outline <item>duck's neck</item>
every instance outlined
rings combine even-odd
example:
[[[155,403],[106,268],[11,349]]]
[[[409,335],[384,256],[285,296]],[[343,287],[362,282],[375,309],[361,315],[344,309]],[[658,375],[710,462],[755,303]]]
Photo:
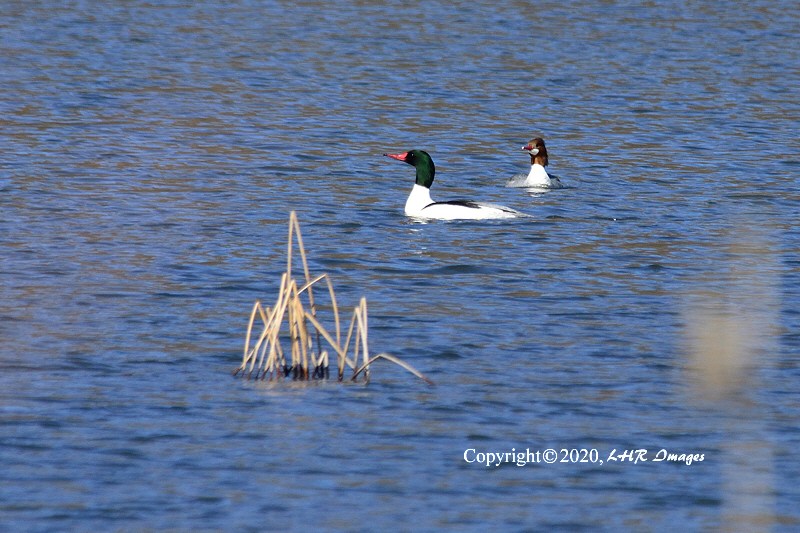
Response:
[[[423,165],[421,164],[416,167],[416,179],[415,184],[429,189],[433,182],[435,174],[435,168],[432,162],[427,165]]]
[[[415,184],[413,187],[405,205],[405,213],[410,216],[418,215],[422,210],[424,208],[434,202],[432,201],[430,194],[430,188]]]
[[[541,153],[537,153],[536,155],[531,155],[530,157],[531,161],[531,165],[539,164],[540,165],[546,167],[548,163],[547,157],[546,155]]]

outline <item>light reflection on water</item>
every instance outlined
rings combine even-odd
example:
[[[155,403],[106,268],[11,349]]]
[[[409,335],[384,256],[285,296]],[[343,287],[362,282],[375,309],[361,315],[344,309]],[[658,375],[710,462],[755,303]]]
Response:
[[[1,529],[132,529],[393,528],[615,529],[797,526],[796,395],[798,339],[798,184],[798,8],[756,2],[744,7],[653,3],[641,6],[557,4],[426,4],[423,25],[418,11],[395,2],[259,3],[245,1],[214,5],[128,3],[112,6],[15,3],[0,10],[4,50],[0,65],[0,242],[2,246],[0,317]],[[231,380],[252,300],[272,297],[284,265],[286,223],[291,209],[297,209],[314,272],[329,272],[345,306],[368,296],[372,345],[408,360],[439,384],[429,389],[388,364],[376,367],[370,386],[269,384]],[[735,315],[765,325],[745,345],[766,354],[718,396],[704,397],[709,378],[692,367],[693,333],[708,334],[713,349],[731,345],[714,339],[715,319],[686,313],[696,298],[736,298]],[[433,198],[472,197],[520,209],[534,218],[500,223],[413,223],[401,215],[414,170],[387,162],[381,153],[412,148],[428,149],[438,165]],[[628,448],[706,453],[707,461],[692,465],[541,465],[484,469],[462,462],[465,449],[596,447],[603,453]],[[552,170],[568,188],[541,194],[504,187],[510,176],[526,171],[527,158],[517,148],[534,134],[546,138]],[[764,253],[737,252],[733,243],[755,234]]]

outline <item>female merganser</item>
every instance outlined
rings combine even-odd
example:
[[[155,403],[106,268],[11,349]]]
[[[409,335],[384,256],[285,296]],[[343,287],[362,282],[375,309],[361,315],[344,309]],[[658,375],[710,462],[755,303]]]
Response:
[[[495,205],[478,203],[471,201],[456,201],[434,202],[430,195],[430,188],[433,182],[435,173],[435,166],[429,154],[421,150],[412,150],[407,152],[398,154],[383,154],[386,156],[410,164],[416,168],[416,181],[405,205],[405,212],[407,216],[430,219],[450,220],[463,219],[490,219],[513,218],[527,215],[507,207]]]
[[[544,140],[538,137],[533,139],[526,145],[522,147],[522,150],[530,154],[531,160],[531,168],[527,176],[521,179],[525,175],[516,176],[509,181],[508,186],[515,187],[559,188],[563,187],[558,177],[550,177],[545,169],[548,163],[548,156]]]

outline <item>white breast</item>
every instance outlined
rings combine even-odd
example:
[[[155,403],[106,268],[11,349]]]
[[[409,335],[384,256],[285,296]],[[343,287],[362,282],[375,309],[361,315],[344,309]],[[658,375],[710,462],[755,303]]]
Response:
[[[524,186],[529,187],[549,187],[552,185],[552,181],[543,166],[538,164],[532,165],[529,173],[524,183]]]
[[[409,196],[405,205],[405,214],[409,216],[420,216],[419,213],[427,206],[433,203],[430,194],[430,189],[419,185],[415,184]]]
[[[405,207],[405,214],[410,217],[445,220],[473,220],[494,219],[513,218],[527,215],[506,207],[487,204],[481,204],[469,202],[470,205],[463,205],[456,203],[449,203],[445,202],[437,203],[432,200],[428,188],[415,184],[407,200]]]

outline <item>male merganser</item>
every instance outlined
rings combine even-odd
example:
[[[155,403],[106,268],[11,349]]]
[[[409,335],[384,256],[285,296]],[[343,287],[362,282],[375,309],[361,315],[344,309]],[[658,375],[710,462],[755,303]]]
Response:
[[[545,169],[548,163],[548,156],[543,138],[538,137],[533,139],[526,145],[522,147],[522,150],[530,154],[531,160],[531,168],[527,176],[521,179],[524,175],[512,178],[509,182],[507,186],[516,187],[559,188],[563,187],[558,177],[550,177]]]
[[[410,164],[416,168],[416,181],[405,205],[405,214],[411,217],[446,220],[467,219],[491,219],[512,218],[528,215],[507,207],[460,200],[455,201],[435,202],[431,199],[430,188],[433,182],[435,173],[435,166],[429,154],[421,150],[412,150],[398,154],[383,154],[386,156]]]

